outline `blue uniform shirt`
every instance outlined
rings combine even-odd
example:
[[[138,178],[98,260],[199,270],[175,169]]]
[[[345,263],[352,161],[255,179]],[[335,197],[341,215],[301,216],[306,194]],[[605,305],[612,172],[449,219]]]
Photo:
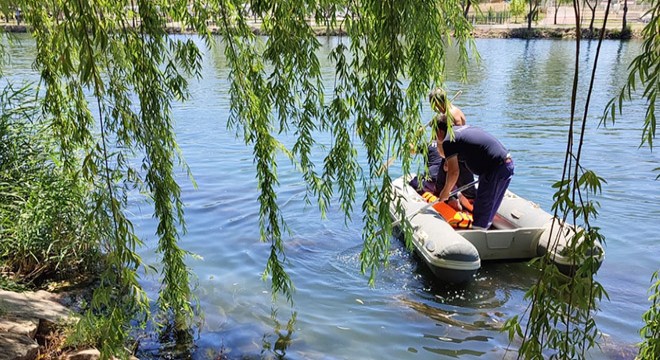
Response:
[[[506,160],[508,151],[499,140],[479,127],[466,125],[462,126],[453,126],[455,136],[452,142],[448,133],[443,142],[443,148],[446,158],[458,155],[459,161],[463,161],[473,174],[480,175],[489,172]]]

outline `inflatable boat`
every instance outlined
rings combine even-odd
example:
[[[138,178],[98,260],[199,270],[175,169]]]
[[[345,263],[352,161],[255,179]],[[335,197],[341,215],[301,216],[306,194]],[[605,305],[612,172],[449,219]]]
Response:
[[[604,250],[601,244],[597,243],[580,256],[567,256],[567,250],[573,241],[580,242],[582,238],[574,235],[580,230],[558,220],[534,203],[518,196],[511,191],[507,191],[490,229],[470,229],[471,213],[455,210],[443,202],[433,202],[434,197],[421,195],[402,177],[395,180],[392,184],[395,196],[390,209],[396,236],[400,238],[402,234],[400,224],[403,219],[396,205],[405,210],[405,220],[409,222],[413,230],[412,241],[416,252],[429,267],[437,278],[452,283],[461,283],[471,280],[481,265],[481,261],[532,259],[549,253],[549,258],[564,275],[572,276],[579,265],[590,258],[599,266],[604,258]]]

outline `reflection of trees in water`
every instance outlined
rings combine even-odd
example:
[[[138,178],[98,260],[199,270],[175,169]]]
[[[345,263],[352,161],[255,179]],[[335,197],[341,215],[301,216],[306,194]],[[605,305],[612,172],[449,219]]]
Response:
[[[517,314],[507,314],[502,312],[510,299],[522,297],[525,291],[536,281],[537,271],[525,262],[485,262],[473,281],[460,285],[451,285],[435,279],[428,268],[419,269],[423,279],[422,288],[414,298],[402,296],[397,299],[405,306],[436,322],[438,331],[423,334],[423,338],[435,340],[432,346],[424,346],[423,350],[430,353],[455,358],[463,355],[482,356],[488,354],[502,359],[515,358],[515,352],[506,352],[504,336],[500,332],[507,318]]]
[[[514,107],[529,106],[534,104],[538,98],[536,92],[540,89],[538,76],[539,72],[538,67],[538,58],[540,55],[539,42],[532,40],[526,40],[523,48],[523,52],[516,58],[514,65],[510,74],[510,80],[508,85],[507,102],[510,106]]]
[[[270,318],[273,324],[273,331],[262,335],[262,341],[260,345],[253,342],[246,343],[245,340],[251,338],[246,332],[252,333],[254,329],[249,325],[247,330],[239,326],[230,326],[225,330],[218,332],[206,332],[205,336],[207,339],[206,343],[194,341],[199,340],[192,331],[177,330],[170,327],[163,329],[157,340],[153,337],[141,339],[140,351],[137,355],[142,359],[210,359],[217,360],[246,358],[277,359],[286,359],[288,349],[294,341],[295,326],[298,314],[294,311],[284,324],[278,318],[277,309],[271,309]],[[208,341],[209,337],[214,340]]]
[[[551,100],[556,100],[556,103],[567,109],[566,100],[571,91],[571,72],[567,71],[574,66],[572,61],[573,57],[571,53],[567,51],[566,43],[559,41],[553,41],[550,46],[548,51],[548,55],[543,65],[543,70],[540,75],[540,91],[542,101]]]
[[[462,82],[461,75],[461,61],[459,57],[459,53],[457,48],[452,46],[448,46],[445,53],[446,57],[445,63],[446,77],[448,83],[455,84],[454,88],[458,89]],[[473,49],[475,51],[478,49],[468,48],[468,52],[470,55],[470,61],[468,65],[468,83],[473,84],[479,84],[488,80],[487,73],[487,69],[481,63],[477,61],[476,54],[472,53]]]
[[[478,312],[476,313],[468,311],[463,312],[459,311],[447,310],[433,306],[429,304],[418,302],[412,299],[400,298],[399,300],[405,305],[434,320],[447,325],[459,327],[459,328],[472,331],[483,330],[498,330],[501,328],[499,320],[494,319],[488,312]],[[480,318],[471,321],[461,319],[463,318],[474,318],[476,316]]]
[[[531,122],[549,125],[563,125],[568,117],[569,109],[566,105],[571,93],[571,73],[570,69],[574,67],[573,60],[574,56],[571,52],[571,44],[567,42],[552,41],[527,40],[521,54],[516,60],[511,72],[510,79],[507,90],[507,104],[506,117],[513,120],[508,125],[517,126],[523,121],[526,125]]]
[[[446,310],[431,303],[426,303],[411,299],[402,297],[397,299],[406,306],[426,316],[435,321],[440,325],[441,333],[437,334],[424,333],[423,338],[437,340],[437,346],[424,346],[423,349],[431,353],[454,357],[462,355],[469,355],[480,356],[486,354],[486,346],[476,345],[475,342],[486,344],[493,337],[486,335],[493,331],[499,331],[499,327],[500,321],[493,319],[489,314],[482,312],[476,314],[468,310],[464,312],[453,310]]]
[[[628,47],[637,46],[635,42],[621,41],[616,46],[616,51],[609,64],[603,63],[602,68],[609,69],[608,71],[612,74],[619,74],[626,73],[633,59],[638,53],[639,50],[635,51],[631,51]],[[607,94],[616,93],[622,89],[627,82],[627,77],[621,76],[608,76],[607,78],[609,82],[608,84],[609,90]],[[604,62],[608,60],[601,55],[601,59],[599,61]]]
[[[277,317],[277,310],[273,309],[271,312],[271,319],[274,324],[273,334],[264,334],[262,341],[262,356],[269,354],[273,355],[278,359],[282,359],[286,357],[286,351],[293,341],[293,337],[297,315],[294,311],[284,327]]]
[[[161,358],[180,359],[191,359],[196,349],[194,331],[193,329],[176,329],[170,322],[164,327],[159,330],[152,328],[155,324],[150,323],[144,331],[134,335],[136,341],[135,348],[138,349],[136,355],[141,359],[157,359]]]
[[[211,51],[211,60],[214,67],[218,73],[218,78],[226,78],[229,73],[229,64],[225,55],[225,44],[221,37],[214,37],[215,43],[210,49]]]
[[[454,358],[463,355],[483,356],[487,353],[502,359],[515,359],[518,353],[509,349],[515,349],[520,344],[514,344],[507,350],[501,340],[506,336],[500,333],[506,320],[522,311],[517,306],[525,306],[526,302],[520,304],[519,300],[537,280],[539,275],[538,269],[526,261],[519,262],[485,262],[473,281],[462,285],[452,285],[444,283],[434,278],[432,273],[425,267],[421,267],[417,270],[421,275],[422,283],[416,296],[402,295],[396,298],[403,305],[436,322],[440,330],[436,333],[423,333],[424,338],[437,340],[438,346],[424,346],[424,351]],[[628,359],[634,357],[636,348],[634,344],[624,344],[604,334],[601,344],[601,350],[598,354],[608,359]],[[510,299],[515,306],[507,305]]]

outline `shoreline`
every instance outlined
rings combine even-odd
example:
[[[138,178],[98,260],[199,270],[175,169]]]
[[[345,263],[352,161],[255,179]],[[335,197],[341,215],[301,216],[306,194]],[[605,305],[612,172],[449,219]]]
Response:
[[[518,39],[576,39],[575,28],[573,25],[548,25],[536,26],[529,29],[523,24],[506,24],[502,25],[474,25],[472,34],[475,39],[481,38]],[[604,39],[616,39],[621,40],[638,39],[642,39],[640,24],[630,24],[630,33],[622,33],[620,29],[607,28],[604,35]],[[25,25],[0,24],[0,32],[13,33],[29,33],[29,27]],[[317,36],[342,36],[347,34],[341,29],[327,29],[323,27],[315,26],[314,30]],[[164,28],[168,34],[175,35],[190,35],[195,33],[175,24],[170,24]],[[581,34],[581,39],[599,39],[601,28],[595,28],[593,33],[587,28],[583,28]],[[252,26],[252,30],[255,35],[266,35],[259,26]],[[214,35],[220,35],[219,27],[211,27],[211,33]]]

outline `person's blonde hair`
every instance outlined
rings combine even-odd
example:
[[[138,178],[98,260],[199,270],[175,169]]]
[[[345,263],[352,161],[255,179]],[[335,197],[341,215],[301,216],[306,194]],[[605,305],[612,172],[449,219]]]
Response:
[[[429,102],[430,102],[433,109],[435,110],[435,106],[441,106],[442,108],[446,108],[445,104],[446,104],[447,99],[446,98],[446,92],[441,88],[434,88],[429,94]]]

